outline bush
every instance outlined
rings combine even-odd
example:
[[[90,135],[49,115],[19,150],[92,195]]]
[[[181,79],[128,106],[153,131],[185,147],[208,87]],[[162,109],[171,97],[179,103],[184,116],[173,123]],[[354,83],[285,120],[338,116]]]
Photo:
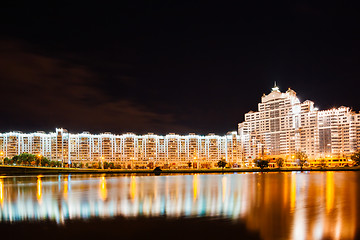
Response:
[[[219,160],[221,161],[218,161],[216,165],[220,168],[224,169],[223,168],[227,165],[227,162],[224,160]]]
[[[256,159],[255,158],[254,162],[257,168],[258,167],[261,169],[265,169],[263,168],[268,167],[269,162],[268,160]]]
[[[282,167],[284,163],[284,159],[282,158],[277,158],[276,161],[277,166],[280,168]]]
[[[360,151],[359,151],[355,153],[351,156],[352,161],[354,162],[354,166],[356,166],[360,165]]]

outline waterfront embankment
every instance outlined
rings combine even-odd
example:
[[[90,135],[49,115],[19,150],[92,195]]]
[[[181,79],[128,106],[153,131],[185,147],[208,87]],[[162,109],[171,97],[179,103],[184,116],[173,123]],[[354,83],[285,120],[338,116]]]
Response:
[[[136,173],[151,174],[155,172],[151,169],[97,169],[75,168],[42,167],[24,166],[14,166],[0,165],[0,175],[23,174],[87,174],[127,174]],[[165,174],[180,173],[184,174],[203,173],[225,173],[258,172],[280,172],[303,171],[360,171],[360,166],[356,167],[339,167],[317,168],[303,168],[302,171],[299,167],[289,168],[267,168],[263,169],[257,168],[232,168],[218,169],[220,168],[212,169],[163,169],[160,174]]]

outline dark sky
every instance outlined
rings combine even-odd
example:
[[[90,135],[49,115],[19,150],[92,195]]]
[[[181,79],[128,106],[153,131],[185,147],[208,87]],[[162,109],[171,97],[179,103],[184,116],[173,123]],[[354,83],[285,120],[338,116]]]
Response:
[[[0,131],[19,130],[25,132],[38,130],[53,131],[55,127],[63,127],[72,132],[90,131],[95,133],[109,131],[116,133],[133,132],[139,134],[150,132],[161,134],[172,132],[183,134],[194,132],[200,134],[214,133],[221,134],[235,130],[246,112],[257,109],[257,105],[263,93],[269,93],[275,80],[283,92],[290,86],[296,91],[301,101],[312,100],[321,109],[344,105],[359,111],[360,41],[358,8],[349,1],[330,1],[326,4],[315,5],[310,1],[295,1],[282,5],[276,5],[270,0],[267,6],[255,0],[249,5],[232,5],[219,1],[215,4],[185,3],[152,3],[156,1],[120,1],[117,5],[62,4],[56,5],[18,5],[14,3],[2,6],[0,13],[0,58],[1,106]]]

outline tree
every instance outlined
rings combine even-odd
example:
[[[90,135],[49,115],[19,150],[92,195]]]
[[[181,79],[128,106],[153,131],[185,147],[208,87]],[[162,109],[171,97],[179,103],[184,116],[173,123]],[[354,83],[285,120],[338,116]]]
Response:
[[[20,165],[27,165],[25,166],[31,165],[31,162],[33,162],[35,158],[35,155],[27,153],[23,153],[19,155],[18,154],[17,163]]]
[[[360,151],[358,151],[351,155],[351,159],[354,163],[354,166],[356,166],[360,165]]]
[[[256,159],[254,161],[255,165],[261,169],[262,171],[265,167],[269,167],[268,166],[269,161],[268,160]]]
[[[10,162],[17,164],[18,164],[18,155],[16,155],[12,157],[12,161]]]
[[[284,163],[284,159],[282,158],[278,158],[276,159],[276,163],[279,169],[280,168],[282,167]]]
[[[321,159],[320,162],[320,164],[321,168],[325,168],[327,164],[327,161],[325,159]]]
[[[192,167],[192,163],[189,161],[187,164],[189,169],[190,168]]]
[[[40,157],[35,157],[35,165],[38,166],[40,165],[41,161]]]
[[[50,162],[46,157],[42,156],[40,156],[41,164],[41,166],[49,166]]]
[[[7,157],[5,157],[4,160],[3,160],[5,165],[11,165],[12,164],[12,160]]]
[[[216,165],[220,168],[222,168],[223,171],[224,167],[227,165],[227,161],[226,163],[225,159],[221,159],[223,160],[218,161]]]
[[[116,168],[115,167],[114,163],[112,162],[109,163],[109,168],[112,169]]]
[[[109,167],[109,163],[105,161],[103,164],[103,168],[106,169],[110,168]]]
[[[304,165],[307,161],[308,157],[304,152],[300,151],[299,151],[297,152],[296,152],[295,156],[298,161],[298,164],[300,167],[302,171]]]
[[[99,164],[95,162],[95,163],[92,164],[92,168],[96,169],[99,168]]]

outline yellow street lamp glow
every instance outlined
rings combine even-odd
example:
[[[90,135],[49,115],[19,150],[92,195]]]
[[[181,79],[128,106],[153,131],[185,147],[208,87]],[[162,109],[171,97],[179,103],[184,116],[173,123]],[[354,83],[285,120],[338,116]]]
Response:
[[[0,151],[0,155],[2,162],[3,165],[4,163],[3,157],[4,153],[3,151],[2,151]]]

